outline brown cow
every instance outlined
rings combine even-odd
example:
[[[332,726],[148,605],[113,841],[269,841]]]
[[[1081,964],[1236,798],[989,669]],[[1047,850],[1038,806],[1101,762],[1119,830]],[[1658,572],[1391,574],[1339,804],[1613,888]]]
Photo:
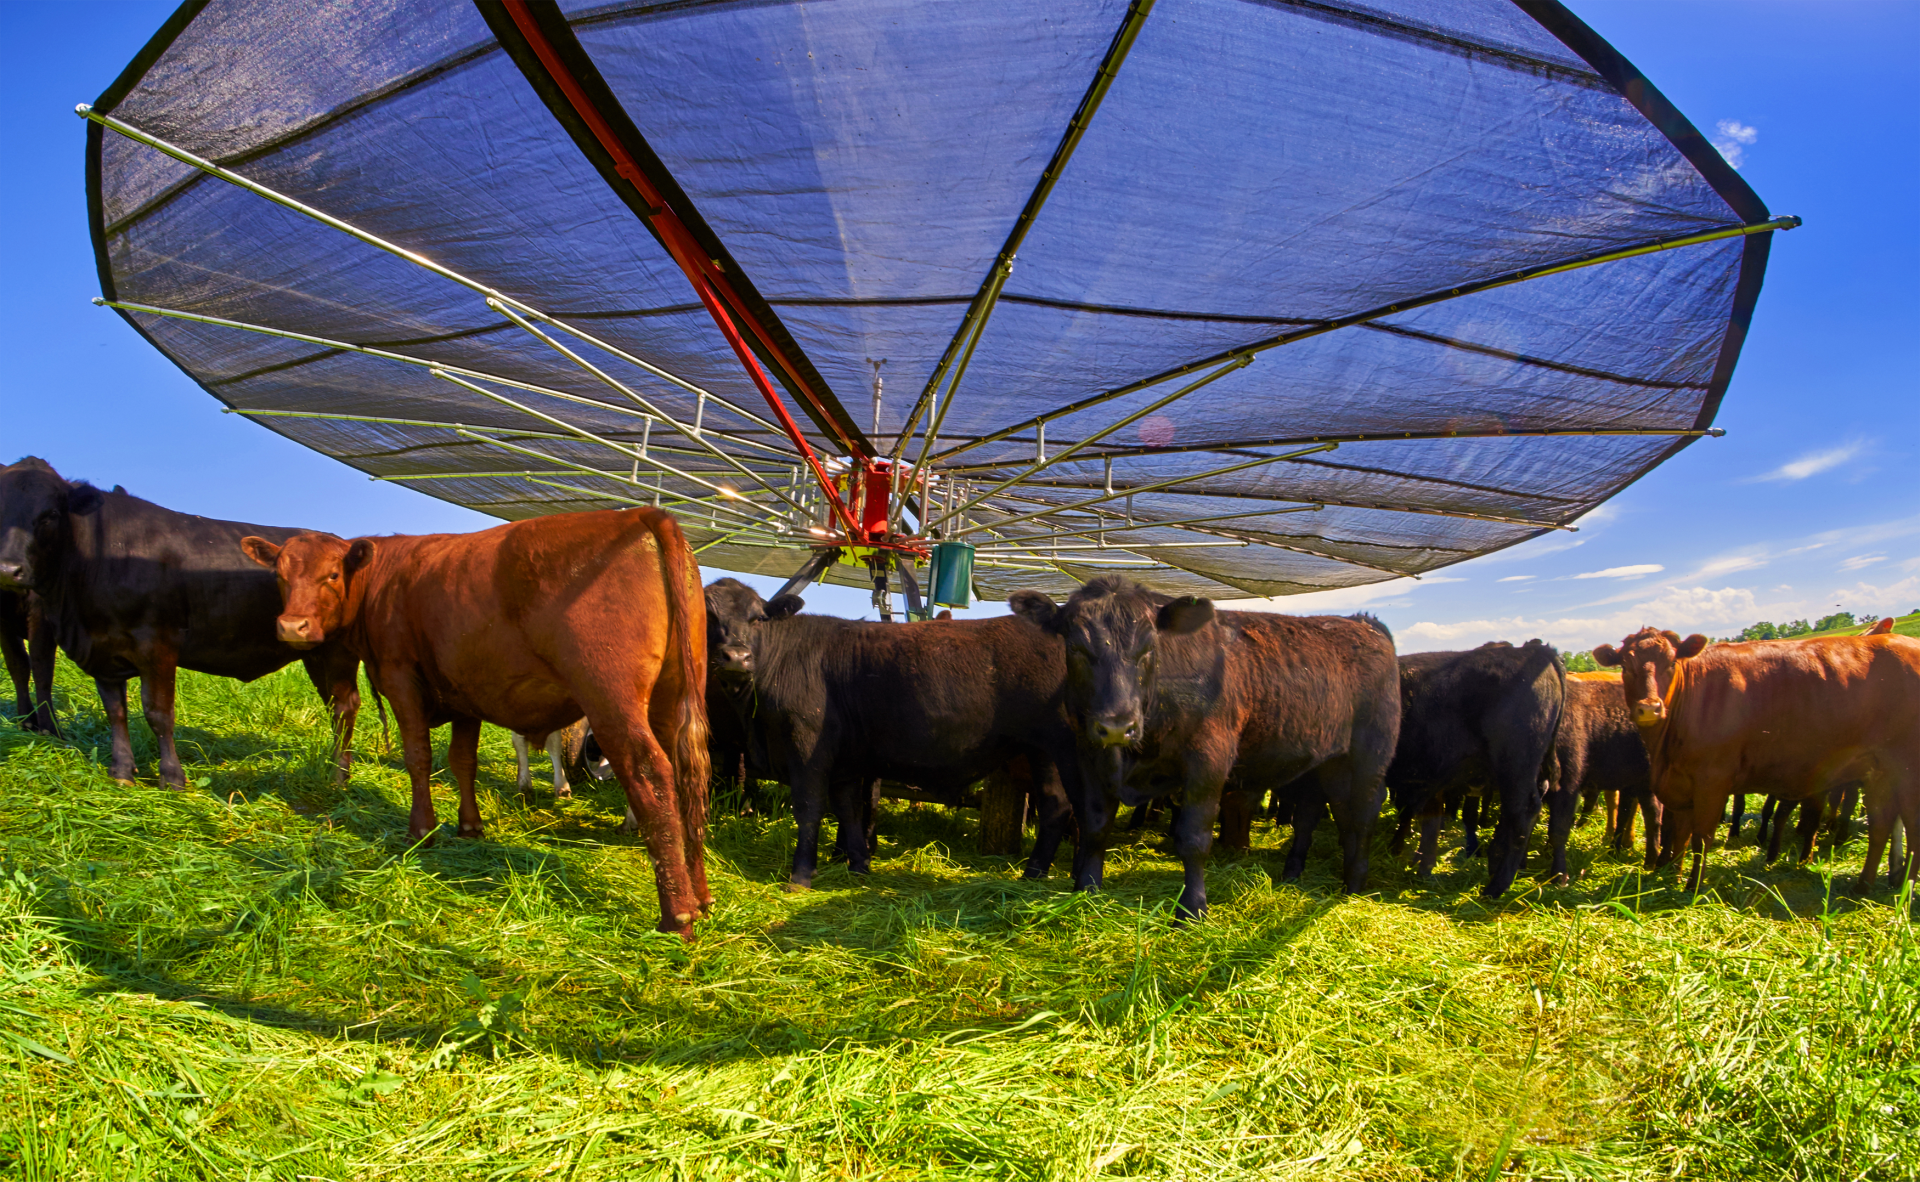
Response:
[[[459,835],[478,838],[483,830],[473,791],[481,721],[524,734],[550,733],[585,716],[622,786],[654,864],[662,912],[659,928],[692,939],[692,921],[711,904],[703,863],[708,765],[705,704],[705,617],[695,561],[674,519],[655,509],[555,514],[468,534],[343,539],[317,532],[295,536],[281,546],[251,536],[241,544],[250,558],[277,571],[285,607],[276,624],[282,641],[303,648],[335,636],[366,662],[372,684],[393,706],[413,791],[409,836],[429,840],[437,824],[429,790],[432,726],[452,723],[449,763],[460,792]]]
[[[1860,886],[1869,890],[1889,833],[1900,819],[1909,833],[1920,832],[1920,661],[1920,640],[1894,635],[1735,643],[1708,647],[1704,635],[1686,637],[1648,627],[1627,638],[1618,650],[1607,644],[1593,650],[1597,662],[1622,668],[1624,695],[1649,752],[1654,788],[1664,804],[1675,839],[1673,853],[1689,838],[1693,853],[1687,888],[1699,889],[1704,855],[1734,784],[1794,801],[1822,795],[1855,779],[1864,782],[1871,837]],[[1908,867],[1894,869],[1920,879],[1920,851],[1909,851]]]

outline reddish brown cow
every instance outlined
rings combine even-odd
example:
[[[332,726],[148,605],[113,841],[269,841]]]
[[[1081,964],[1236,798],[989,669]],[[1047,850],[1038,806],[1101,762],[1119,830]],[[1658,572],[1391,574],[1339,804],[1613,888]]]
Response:
[[[336,636],[366,663],[371,681],[393,706],[413,791],[409,836],[428,840],[438,824],[428,789],[431,727],[450,722],[449,765],[460,788],[459,835],[478,838],[483,830],[473,791],[481,721],[521,733],[552,733],[585,716],[619,781],[654,863],[662,913],[659,928],[691,938],[693,920],[712,903],[702,862],[708,776],[705,617],[697,565],[675,520],[656,509],[553,514],[463,535],[394,536],[348,540],[316,533],[297,535],[280,547],[251,536],[242,543],[247,555],[278,574],[285,607],[277,622],[280,639],[302,648]]]
[[[1897,818],[1909,833],[1920,832],[1920,670],[1920,640],[1895,635],[1733,643],[1708,647],[1704,635],[1686,637],[1648,627],[1627,638],[1618,650],[1607,644],[1593,650],[1597,662],[1622,668],[1625,697],[1649,753],[1654,788],[1665,808],[1676,842],[1689,839],[1693,852],[1687,887],[1699,889],[1704,856],[1733,785],[1791,800],[1808,799],[1855,780],[1864,782],[1871,837],[1860,886],[1870,890],[1885,844]],[[1907,867],[1894,869],[1920,879],[1920,851],[1911,851]]]

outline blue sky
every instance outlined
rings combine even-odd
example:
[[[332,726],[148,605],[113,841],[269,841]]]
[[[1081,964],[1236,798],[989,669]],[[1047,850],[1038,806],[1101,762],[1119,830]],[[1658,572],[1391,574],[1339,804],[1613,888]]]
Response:
[[[1920,4],[1882,0],[1793,3],[1656,0],[1575,3],[1571,7],[1645,72],[1701,129],[1720,141],[1775,212],[1801,215],[1806,226],[1778,237],[1750,339],[1717,423],[1729,436],[1696,444],[1582,521],[1579,533],[1553,535],[1424,578],[1275,601],[1277,611],[1375,611],[1409,651],[1540,636],[1568,647],[1618,639],[1643,623],[1722,635],[1757,619],[1812,618],[1841,606],[1866,615],[1920,608],[1920,357],[1920,220],[1914,212],[1920,169]],[[82,124],[71,108],[101,91],[173,9],[171,3],[11,1],[0,5],[0,40],[9,50],[0,86],[8,117],[0,126],[0,210],[10,231],[0,266],[0,335],[8,360],[0,378],[0,454],[42,454],[67,476],[114,484],[180,510],[263,522],[304,523],[346,534],[481,529],[492,519],[366,477],[229,415],[109,313],[88,304],[98,290],[85,219]],[[870,611],[864,592],[816,588],[810,606],[853,616]]]

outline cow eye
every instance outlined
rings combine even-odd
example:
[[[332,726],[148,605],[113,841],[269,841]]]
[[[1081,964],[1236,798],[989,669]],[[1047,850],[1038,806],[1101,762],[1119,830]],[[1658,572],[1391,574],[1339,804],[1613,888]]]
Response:
[[[330,582],[337,581],[340,577],[340,572],[336,571],[328,572],[327,579]]]

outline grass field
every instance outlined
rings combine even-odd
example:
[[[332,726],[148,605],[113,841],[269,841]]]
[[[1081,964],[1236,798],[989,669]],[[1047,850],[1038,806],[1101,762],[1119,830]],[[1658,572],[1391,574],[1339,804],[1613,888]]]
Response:
[[[0,726],[0,1170],[24,1179],[1233,1178],[1622,1178],[1909,1179],[1920,1175],[1920,968],[1908,898],[1846,896],[1864,841],[1811,868],[1764,870],[1751,847],[1715,853],[1700,901],[1598,849],[1598,819],[1576,834],[1574,885],[1548,889],[1526,876],[1506,902],[1481,904],[1482,864],[1447,857],[1435,881],[1419,883],[1379,846],[1369,897],[1336,892],[1330,825],[1300,886],[1275,883],[1284,832],[1257,826],[1253,857],[1211,867],[1212,916],[1187,931],[1169,925],[1179,869],[1146,839],[1115,852],[1106,892],[1073,896],[1063,878],[1023,884],[1011,860],[973,857],[972,815],[894,805],[870,880],[827,869],[809,894],[781,890],[793,824],[717,807],[711,845],[717,907],[693,948],[651,933],[657,903],[643,850],[614,834],[621,804],[600,787],[561,807],[518,803],[504,733],[487,731],[482,799],[490,837],[408,850],[404,778],[369,717],[350,787],[328,786],[321,712],[297,667],[251,686],[185,675],[180,716],[191,790],[117,786],[104,777],[105,730],[91,686],[62,666],[62,744]]]
[[[1920,611],[1903,616],[1894,617],[1893,633],[1920,638]],[[1847,636],[1860,635],[1877,622],[1880,617],[1875,617],[1852,627],[1823,630],[1807,634],[1811,636]]]

